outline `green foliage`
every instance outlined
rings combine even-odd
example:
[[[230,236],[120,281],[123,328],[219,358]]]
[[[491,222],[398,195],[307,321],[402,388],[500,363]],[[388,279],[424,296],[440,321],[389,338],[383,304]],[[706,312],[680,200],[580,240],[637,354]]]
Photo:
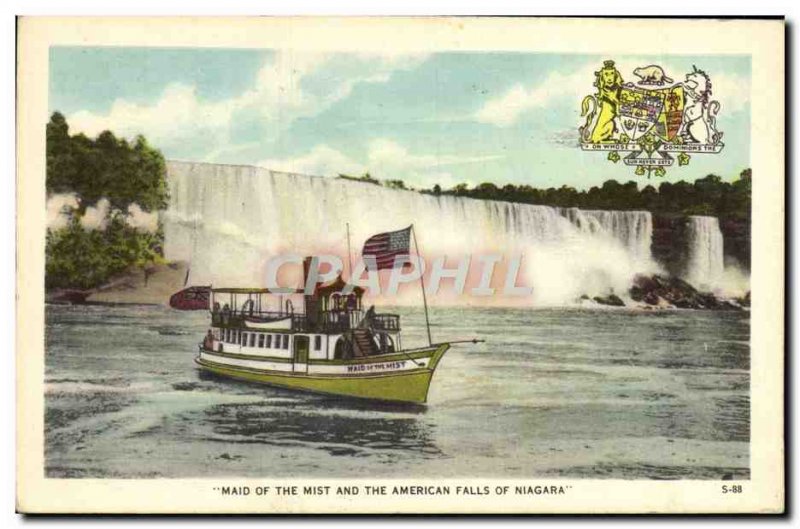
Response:
[[[118,139],[110,131],[104,131],[94,141],[81,134],[70,136],[67,122],[60,113],[54,113],[46,129],[46,162],[47,166],[46,183],[48,195],[60,193],[75,193],[80,201],[80,208],[74,212],[67,227],[57,230],[48,229],[46,241],[46,288],[91,288],[101,285],[130,266],[142,266],[161,259],[163,251],[163,231],[161,227],[154,234],[138,231],[126,224],[124,214],[130,205],[136,203],[146,212],[164,209],[168,201],[165,162],[162,154],[148,145],[144,137],[138,136],[132,146],[124,139]],[[112,208],[104,230],[87,230],[81,224],[80,219],[87,207],[94,205],[102,198],[108,199]]]
[[[125,211],[130,204],[135,202],[144,210],[149,212],[166,208],[168,195],[165,176],[166,172],[164,156],[159,151],[150,147],[143,136],[138,136],[132,146],[126,139],[118,139],[109,131],[104,131],[94,141],[82,134],[70,136],[68,124],[62,114],[56,112],[51,117],[46,130],[46,144],[47,164],[46,185],[48,194],[74,192],[79,196],[84,207],[95,204],[100,198],[106,197],[114,208]]]
[[[363,175],[359,177],[356,177],[344,174],[340,174],[337,176],[341,179],[345,179],[348,180],[355,181],[377,185],[381,185],[381,181],[372,177],[369,172],[368,172]]]
[[[345,174],[338,174],[338,178],[353,181],[371,184],[385,187],[391,189],[408,190],[413,189],[406,186],[405,181],[398,179],[392,179],[382,180],[372,177],[370,173],[366,172],[363,176],[357,177]]]
[[[403,180],[397,179],[393,179],[389,180],[384,180],[383,184],[385,187],[393,189],[399,189],[403,190],[407,189]]]
[[[657,189],[650,184],[640,190],[636,181],[622,183],[610,179],[599,187],[595,186],[587,190],[579,191],[569,186],[554,188],[540,189],[525,185],[506,185],[501,188],[492,183],[483,183],[471,188],[466,184],[459,184],[448,190],[442,190],[439,186],[421,192],[426,193],[461,196],[490,200],[496,200],[562,207],[579,207],[585,209],[645,210],[660,214],[691,215],[710,215],[749,221],[751,202],[751,169],[745,169],[740,175],[738,180],[727,182],[717,175],[709,175],[692,183],[682,181],[675,183],[663,182]]]
[[[154,234],[139,232],[128,226],[119,216],[114,216],[105,231],[93,230],[84,230],[76,216],[66,228],[56,231],[48,231],[46,241],[46,266],[45,285],[47,289],[58,288],[70,288],[89,289],[105,283],[113,276],[132,266],[144,266],[149,263],[160,261],[163,245],[163,232],[159,231]]]

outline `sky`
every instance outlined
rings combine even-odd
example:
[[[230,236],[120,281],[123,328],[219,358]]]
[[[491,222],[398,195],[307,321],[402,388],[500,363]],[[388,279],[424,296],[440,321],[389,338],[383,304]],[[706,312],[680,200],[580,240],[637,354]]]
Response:
[[[65,115],[72,131],[94,136],[106,128],[125,138],[142,134],[169,159],[215,163],[256,165],[276,170],[324,176],[369,174],[382,179],[401,179],[415,188],[450,187],[459,183],[528,184],[538,188],[567,185],[586,190],[609,179],[638,181],[640,187],[665,181],[692,180],[714,173],[733,181],[750,163],[750,58],[745,56],[602,56],[493,52],[446,52],[426,54],[316,53],[290,51],[195,48],[54,47],[50,50],[49,109]],[[607,161],[604,154],[581,151],[577,143],[581,98],[593,92],[594,73],[606,59],[614,59],[625,81],[634,81],[633,68],[658,63],[670,77],[681,81],[694,65],[710,74],[714,99],[721,103],[716,127],[723,132],[724,149],[718,154],[695,154],[687,167],[671,166],[664,177],[637,177],[629,167]]]

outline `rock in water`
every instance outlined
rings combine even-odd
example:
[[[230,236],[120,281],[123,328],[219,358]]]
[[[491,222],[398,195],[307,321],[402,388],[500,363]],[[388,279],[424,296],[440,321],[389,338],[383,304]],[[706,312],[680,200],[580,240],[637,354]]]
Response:
[[[596,303],[605,305],[614,306],[625,306],[624,301],[616,295],[612,293],[605,297],[599,296],[595,296],[593,299]]]
[[[730,310],[740,310],[741,307],[729,301],[719,298],[713,294],[699,291],[687,282],[679,278],[671,276],[666,277],[656,274],[651,276],[641,275],[636,276],[629,292],[631,297],[634,301],[643,302],[649,305],[662,305],[666,303],[675,307],[690,309]]]
[[[46,293],[45,299],[47,303],[66,304],[82,304],[95,291],[90,289],[54,289],[47,292]]]
[[[750,307],[751,299],[751,294],[749,290],[743,297],[737,298],[737,302],[743,307]]]

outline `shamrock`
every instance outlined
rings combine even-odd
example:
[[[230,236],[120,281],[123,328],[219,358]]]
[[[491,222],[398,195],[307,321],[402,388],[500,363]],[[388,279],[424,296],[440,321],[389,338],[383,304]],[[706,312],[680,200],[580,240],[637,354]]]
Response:
[[[644,166],[640,166],[642,165],[636,167],[635,174],[639,176],[643,176],[645,174],[645,170]]]
[[[691,158],[687,153],[681,152],[678,156],[678,160],[679,166],[683,166],[688,165]]]
[[[662,177],[666,175],[666,171],[664,167],[659,167],[655,169],[655,175],[658,177]]]
[[[608,160],[612,161],[612,162],[616,163],[620,160],[620,156],[617,151],[613,151],[608,154]]]
[[[649,133],[639,139],[638,143],[639,147],[650,155],[659,147],[660,143],[652,133]]]

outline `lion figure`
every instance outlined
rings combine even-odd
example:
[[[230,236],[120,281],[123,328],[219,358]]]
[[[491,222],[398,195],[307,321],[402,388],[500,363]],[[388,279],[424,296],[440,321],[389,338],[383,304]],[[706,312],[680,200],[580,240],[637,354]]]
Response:
[[[599,71],[595,71],[595,81],[594,86],[598,89],[596,94],[585,97],[582,103],[582,110],[581,115],[586,117],[585,125],[580,128],[582,140],[588,142],[597,143],[614,141],[617,128],[615,121],[618,113],[620,91],[624,81],[613,60],[607,60]],[[594,121],[594,127],[590,126]]]

